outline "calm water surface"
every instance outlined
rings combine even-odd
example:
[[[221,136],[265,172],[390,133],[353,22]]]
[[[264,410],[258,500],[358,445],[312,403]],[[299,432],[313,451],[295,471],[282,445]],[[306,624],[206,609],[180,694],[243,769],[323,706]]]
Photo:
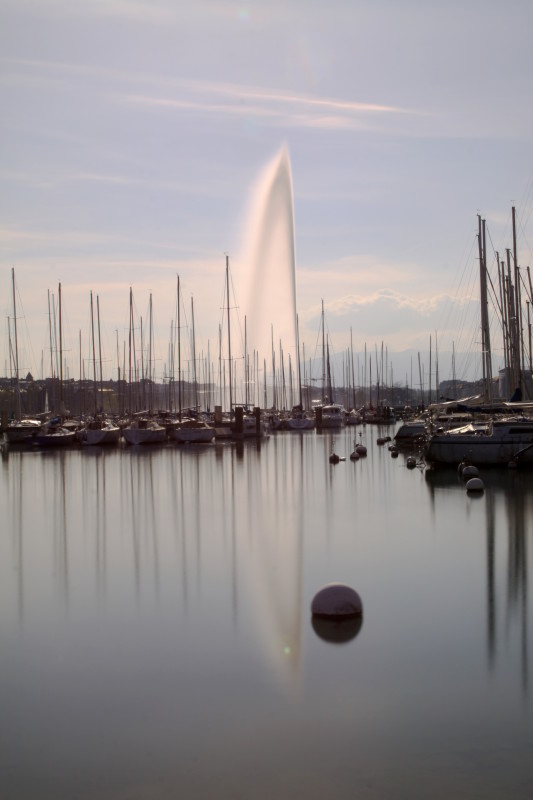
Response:
[[[351,463],[353,430],[339,432],[334,450],[348,459],[331,467],[329,434],[276,434],[258,445],[74,450],[67,452],[10,451],[1,461],[0,614],[0,796],[12,800],[214,798],[530,798],[533,794],[533,719],[531,694],[532,598],[533,474],[498,470],[483,474],[487,491],[480,497],[469,497],[455,471],[407,470],[403,454],[396,460],[374,442],[380,431],[369,427],[362,430],[369,457]],[[363,627],[349,641],[334,644],[315,632],[310,619],[310,601],[322,584],[345,581],[359,591],[364,603]]]

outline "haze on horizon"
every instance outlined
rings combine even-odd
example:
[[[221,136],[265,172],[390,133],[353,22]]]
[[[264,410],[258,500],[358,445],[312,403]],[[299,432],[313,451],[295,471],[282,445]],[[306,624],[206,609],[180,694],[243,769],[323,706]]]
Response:
[[[352,338],[357,352],[386,345],[389,353],[428,351],[429,338],[437,332],[440,350],[472,353],[479,347],[476,214],[486,217],[492,247],[502,252],[511,246],[511,205],[517,205],[520,266],[530,265],[533,197],[532,6],[525,0],[449,3],[339,2],[242,3],[202,0],[186,7],[167,0],[102,3],[60,0],[3,0],[0,31],[0,88],[3,112],[0,127],[0,277],[2,290],[1,372],[9,371],[7,317],[11,317],[11,270],[14,266],[20,295],[21,372],[30,368],[37,376],[48,344],[48,296],[61,280],[68,357],[77,376],[78,335],[88,347],[90,290],[100,298],[107,371],[112,374],[116,344],[127,336],[130,285],[139,315],[146,319],[149,297],[152,292],[158,375],[166,368],[170,324],[176,317],[176,278],[179,274],[187,310],[194,296],[197,352],[216,352],[224,302],[225,253],[229,253],[241,315],[248,303],[240,277],[253,188],[259,176],[284,145],[289,153],[293,184],[297,312],[307,355],[314,356],[323,298],[332,348],[341,354]],[[463,366],[472,378],[481,367],[473,358]],[[271,326],[282,329],[285,312]]]

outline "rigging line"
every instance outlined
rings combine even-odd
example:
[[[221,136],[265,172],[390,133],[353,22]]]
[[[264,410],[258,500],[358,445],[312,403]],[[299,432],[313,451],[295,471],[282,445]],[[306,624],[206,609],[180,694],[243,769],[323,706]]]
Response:
[[[527,182],[526,183],[526,187],[524,190],[522,198],[520,202],[520,208],[527,208],[527,203],[529,202],[529,198],[532,192],[533,188],[533,168],[532,168]]]
[[[526,246],[529,250],[527,261],[531,263],[531,257],[533,250],[533,246],[529,245],[526,233],[525,226],[529,223],[529,219],[533,211],[533,206],[524,224],[519,216],[518,222],[519,224],[519,229],[525,242]]]
[[[522,270],[519,270],[519,275],[521,283],[525,290],[527,298],[529,298],[529,302],[533,304],[533,299],[530,293],[530,287],[528,283],[527,285],[522,274]]]

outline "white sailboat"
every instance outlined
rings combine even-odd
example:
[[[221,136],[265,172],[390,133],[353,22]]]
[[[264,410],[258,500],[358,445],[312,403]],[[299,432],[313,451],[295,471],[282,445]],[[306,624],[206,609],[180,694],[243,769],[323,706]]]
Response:
[[[151,404],[152,394],[151,387],[152,377],[151,373],[152,353],[152,296],[150,293],[149,347],[148,368],[150,383],[150,407],[148,416],[140,416],[132,418],[129,424],[122,429],[122,434],[127,444],[134,445],[159,444],[165,442],[167,438],[166,428],[158,423],[155,419],[150,416],[151,412]],[[132,292],[130,287],[130,326],[133,331],[133,310]]]
[[[194,316],[194,308],[193,299],[191,298],[192,350],[193,381],[194,391],[194,400],[196,408],[194,413],[190,418],[181,419],[181,406],[180,409],[180,420],[172,430],[172,434],[175,441],[185,444],[192,443],[210,443],[213,439],[215,435],[215,429],[204,420],[198,418],[198,402],[197,398],[198,392],[198,387],[196,365],[195,333]]]
[[[456,465],[465,460],[475,465],[486,465],[490,466],[505,465],[511,463],[533,465],[533,419],[525,417],[512,417],[491,420],[489,423],[479,424],[472,423],[461,428],[442,432],[431,437],[425,454],[426,462],[438,465]]]
[[[14,349],[15,382],[16,400],[16,416],[9,420],[6,427],[5,434],[6,438],[9,443],[23,443],[32,438],[41,429],[41,423],[39,420],[22,417],[22,411],[19,368],[18,345],[17,320],[16,301],[15,278],[14,268],[12,268],[12,291],[13,313]]]
[[[294,431],[312,430],[315,426],[315,419],[307,415],[304,410],[303,405],[300,356],[298,316],[296,317],[297,327],[297,357],[298,377],[299,403],[293,407],[290,416],[285,420],[285,424],[288,429]]]
[[[87,446],[94,446],[113,445],[118,443],[120,438],[121,432],[119,426],[109,419],[102,415],[98,414],[97,391],[96,360],[95,345],[93,303],[92,291],[91,294],[91,327],[93,358],[93,366],[94,400],[95,409],[94,418],[87,425],[84,432],[84,441]],[[97,296],[98,322],[99,360],[100,372],[100,383],[102,386],[102,366],[100,325],[99,302]]]

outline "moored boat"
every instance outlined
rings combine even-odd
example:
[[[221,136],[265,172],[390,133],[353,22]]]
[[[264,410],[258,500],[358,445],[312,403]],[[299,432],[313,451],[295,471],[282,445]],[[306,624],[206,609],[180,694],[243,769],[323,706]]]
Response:
[[[288,430],[309,430],[315,428],[315,419],[311,417],[307,416],[301,405],[298,405],[293,407],[291,414],[284,422]]]
[[[316,408],[317,418],[317,427],[324,429],[339,428],[343,426],[345,413],[343,406],[335,403],[329,403]]]
[[[110,420],[96,420],[88,424],[85,430],[84,440],[87,445],[100,446],[117,444],[120,438],[121,432],[120,427]]]
[[[131,445],[152,444],[159,444],[166,441],[167,436],[165,427],[161,426],[154,419],[139,419],[134,421],[122,429],[122,434],[126,442]]]
[[[529,417],[495,419],[483,424],[471,424],[455,429],[435,434],[429,439],[425,454],[426,462],[437,465],[457,465],[465,459],[471,464],[492,466],[507,465],[511,463],[533,465],[533,419]]]
[[[41,421],[34,419],[20,419],[9,421],[4,432],[7,440],[11,444],[24,443],[33,438],[36,434],[40,432],[42,424]]]
[[[215,435],[215,429],[205,421],[193,419],[186,419],[173,428],[171,436],[176,441],[182,443],[210,443],[213,439]]]
[[[73,444],[76,438],[76,430],[71,430],[62,426],[60,420],[57,418],[46,423],[42,426],[41,431],[31,438],[32,444],[38,447],[63,447]]]

